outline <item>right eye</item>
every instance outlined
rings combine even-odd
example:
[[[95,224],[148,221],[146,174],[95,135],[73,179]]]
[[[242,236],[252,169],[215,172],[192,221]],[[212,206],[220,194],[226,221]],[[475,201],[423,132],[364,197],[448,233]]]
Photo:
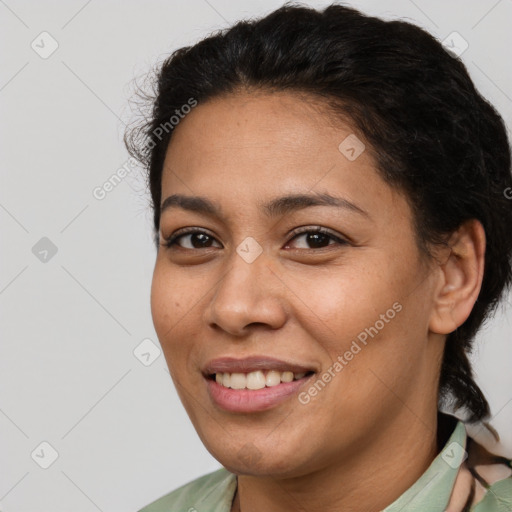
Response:
[[[167,248],[172,248],[177,245],[181,249],[191,250],[212,247],[212,243],[217,240],[213,236],[203,230],[195,229],[191,229],[184,231],[178,231],[172,234],[171,236],[164,238],[165,242],[161,244]],[[179,243],[182,239],[188,241],[188,246]]]

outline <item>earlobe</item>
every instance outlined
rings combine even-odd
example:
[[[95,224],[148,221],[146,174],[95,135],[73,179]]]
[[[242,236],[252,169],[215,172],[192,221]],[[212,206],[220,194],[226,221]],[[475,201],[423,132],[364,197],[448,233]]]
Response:
[[[448,243],[450,248],[448,256],[443,263],[439,265],[439,284],[434,297],[434,303],[429,326],[431,331],[440,334],[449,334],[462,325],[469,316],[478,297],[482,285],[485,257],[485,247],[486,243],[485,234],[482,224],[477,219],[472,219],[463,224],[451,237]]]

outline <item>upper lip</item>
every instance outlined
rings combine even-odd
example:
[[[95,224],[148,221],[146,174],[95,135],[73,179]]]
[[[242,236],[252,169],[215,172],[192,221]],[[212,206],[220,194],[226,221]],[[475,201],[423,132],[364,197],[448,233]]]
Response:
[[[264,356],[253,356],[240,359],[229,357],[224,357],[211,360],[203,367],[203,375],[208,376],[217,373],[247,373],[260,370],[291,371],[294,373],[305,373],[316,370],[310,367],[295,363]]]

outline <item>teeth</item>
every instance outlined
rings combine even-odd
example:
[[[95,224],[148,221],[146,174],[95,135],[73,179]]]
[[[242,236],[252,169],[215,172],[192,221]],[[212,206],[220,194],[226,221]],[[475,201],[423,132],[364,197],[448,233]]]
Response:
[[[260,371],[256,371],[248,373],[219,373],[215,374],[215,379],[217,383],[225,387],[241,390],[242,389],[256,390],[275,386],[281,383],[291,382],[303,378],[307,372],[294,373],[290,371],[282,372],[271,370],[266,372]]]
[[[246,376],[242,373],[232,373],[230,377],[230,387],[234,389],[243,389],[245,388],[247,384],[247,380]]]
[[[293,372],[288,371],[281,373],[281,381],[284,382],[289,382],[293,381],[294,377],[294,376]]]
[[[266,376],[266,386],[269,387],[275,386],[281,383],[281,373],[277,371],[269,371]]]
[[[248,374],[246,378],[246,387],[251,390],[255,390],[264,388],[266,383],[265,376],[262,371],[256,371]]]

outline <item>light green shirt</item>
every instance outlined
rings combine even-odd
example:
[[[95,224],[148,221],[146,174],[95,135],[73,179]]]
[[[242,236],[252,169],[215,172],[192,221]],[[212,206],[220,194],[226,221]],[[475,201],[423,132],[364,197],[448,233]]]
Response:
[[[459,468],[466,456],[467,433],[463,422],[459,421],[443,449],[420,478],[396,500],[381,512],[443,512],[448,504]],[[230,512],[237,485],[236,476],[222,468],[190,482],[143,508],[138,512]],[[481,500],[471,508],[471,512],[512,512],[512,475],[491,485]]]

